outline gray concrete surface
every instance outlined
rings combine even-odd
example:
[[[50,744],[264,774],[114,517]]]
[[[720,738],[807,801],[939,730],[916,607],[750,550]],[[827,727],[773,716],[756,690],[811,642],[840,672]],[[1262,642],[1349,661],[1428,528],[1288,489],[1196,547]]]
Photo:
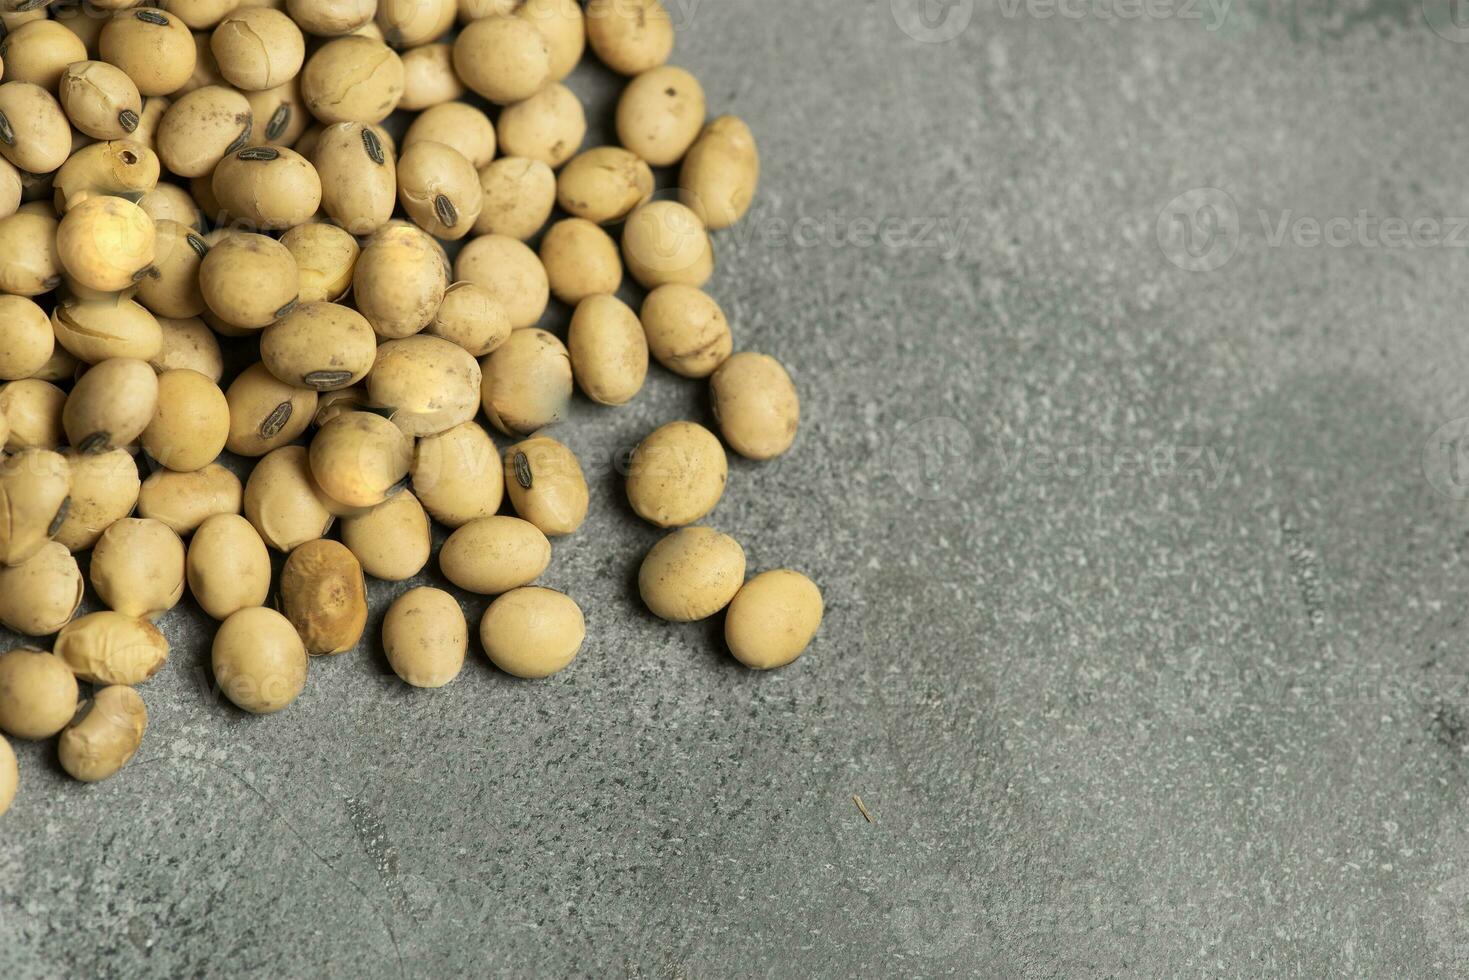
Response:
[[[720,650],[718,623],[670,628],[641,611],[630,583],[654,532],[633,520],[618,495],[615,455],[663,420],[705,416],[701,389],[659,373],[636,405],[616,412],[580,405],[565,435],[587,461],[598,492],[586,530],[558,546],[548,581],[583,602],[591,636],[573,670],[534,686],[497,674],[476,650],[460,682],[437,695],[408,691],[389,675],[377,646],[313,666],[307,693],[281,717],[249,719],[211,695],[205,622],[192,607],[168,617],[174,657],[145,690],[153,721],[139,760],[117,780],[85,788],[60,775],[49,746],[22,746],[23,794],[0,826],[0,977],[597,975],[601,976],[1428,977],[1469,976],[1469,653],[1464,644],[1469,530],[1452,420],[1468,415],[1469,54],[1446,10],[1409,3],[1175,5],[1033,0],[931,5],[926,30],[907,0],[670,0],[681,27],[677,60],[704,78],[713,110],[743,114],[761,138],[766,170],[759,206],[746,226],[721,235],[716,282],[742,345],[787,362],[805,397],[805,426],[793,454],[767,467],[738,463],[714,523],[745,541],[754,567],[796,566],[825,587],[829,618],[800,664],[768,677],[742,671]],[[612,89],[597,70],[576,78],[604,118]],[[397,587],[375,585],[376,620]]]

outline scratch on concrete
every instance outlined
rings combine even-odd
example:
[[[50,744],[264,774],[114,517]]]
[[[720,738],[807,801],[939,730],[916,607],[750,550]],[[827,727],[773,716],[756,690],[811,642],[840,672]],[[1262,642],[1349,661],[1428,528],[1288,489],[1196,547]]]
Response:
[[[300,832],[282,809],[245,776],[228,766],[213,760],[181,753],[175,753],[138,760],[133,763],[134,768],[170,762],[190,762],[227,775],[246,789],[262,803],[321,865],[340,878],[365,901],[368,897],[362,888],[348,875],[337,868],[321,854],[307,837]],[[384,917],[383,922],[389,939],[393,947],[400,976],[406,976],[401,947],[391,921]]]
[[[412,915],[406,892],[400,878],[397,848],[388,841],[384,822],[379,812],[364,801],[356,798],[346,798],[344,804],[349,818],[365,852],[374,863],[385,890],[396,911],[401,914]]]

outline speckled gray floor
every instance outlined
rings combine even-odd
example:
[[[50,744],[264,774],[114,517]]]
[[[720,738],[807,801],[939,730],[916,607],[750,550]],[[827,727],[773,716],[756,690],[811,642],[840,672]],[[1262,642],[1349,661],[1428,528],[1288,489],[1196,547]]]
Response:
[[[793,454],[772,466],[737,465],[714,522],[746,543],[753,566],[806,569],[826,590],[829,618],[808,657],[774,676],[748,674],[720,651],[718,623],[672,629],[641,611],[629,583],[654,532],[631,519],[617,492],[616,454],[663,420],[705,415],[700,388],[658,373],[637,405],[615,413],[581,405],[567,432],[599,490],[587,529],[558,546],[549,582],[582,600],[591,636],[573,670],[534,686],[495,673],[477,652],[456,686],[427,695],[396,684],[376,647],[313,667],[307,693],[281,717],[250,719],[210,696],[206,626],[193,608],[167,619],[174,657],[144,691],[153,719],[140,759],[118,779],[89,788],[66,781],[43,746],[22,746],[23,794],[0,826],[0,976],[966,976],[1469,976],[1469,663],[1463,610],[1469,597],[1469,462],[1448,422],[1469,415],[1469,49],[1444,3],[1274,4],[1148,0],[930,0],[925,22],[909,0],[671,0],[682,27],[677,60],[705,79],[713,109],[746,116],[762,142],[766,171],[759,207],[746,225],[721,236],[715,293],[727,306],[740,343],[788,363],[805,396],[805,427]],[[576,80],[604,115],[612,91],[596,70]]]

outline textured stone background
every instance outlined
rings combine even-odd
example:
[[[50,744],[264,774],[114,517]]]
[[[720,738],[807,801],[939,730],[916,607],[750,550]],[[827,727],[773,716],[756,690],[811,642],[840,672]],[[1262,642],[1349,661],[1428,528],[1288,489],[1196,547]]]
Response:
[[[705,417],[702,389],[659,372],[636,405],[616,412],[581,404],[563,436],[585,457],[598,494],[586,529],[558,546],[548,581],[583,602],[591,636],[573,670],[534,686],[497,674],[476,650],[459,683],[435,695],[407,690],[389,674],[375,639],[354,655],[313,663],[307,693],[282,716],[250,719],[210,694],[207,625],[192,606],[167,618],[173,659],[144,689],[153,721],[140,757],[119,779],[85,788],[60,775],[50,746],[21,745],[22,795],[0,826],[0,976],[418,976],[546,973],[648,976],[1463,976],[1469,973],[1469,653],[1463,643],[1469,533],[1450,420],[1469,414],[1469,264],[1469,51],[1438,1],[1317,3],[1067,0],[1064,17],[1044,0],[930,2],[927,32],[909,0],[668,0],[682,27],[676,60],[704,78],[713,110],[743,114],[761,139],[766,169],[760,204],[748,224],[721,236],[716,282],[742,347],[772,352],[792,368],[806,405],[796,451],[773,466],[738,464],[713,522],[745,542],[754,568],[803,568],[825,587],[829,618],[807,658],[770,677],[744,672],[721,651],[718,623],[670,628],[641,611],[631,582],[655,532],[632,519],[618,492],[615,456],[664,420]],[[615,92],[602,72],[585,68],[575,82],[605,119]],[[1336,219],[1332,245],[1312,239],[1309,222]],[[398,586],[375,585],[376,621]],[[1422,222],[1407,248],[1391,224]]]

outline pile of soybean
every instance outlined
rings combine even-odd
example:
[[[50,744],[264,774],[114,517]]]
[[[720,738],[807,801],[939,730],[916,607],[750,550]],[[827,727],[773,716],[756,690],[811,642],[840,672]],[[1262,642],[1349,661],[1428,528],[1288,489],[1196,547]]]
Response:
[[[541,679],[567,668],[584,644],[584,615],[573,597],[535,585],[553,560],[552,539],[575,533],[588,515],[589,489],[578,459],[556,436],[577,388],[596,404],[623,405],[640,393],[651,359],[678,376],[707,381],[719,435],[691,421],[671,421],[642,440],[627,464],[626,497],[639,517],[671,532],[647,553],[638,584],[649,610],[670,622],[697,621],[724,611],[730,652],[751,669],[779,668],[801,656],[821,624],[822,594],[803,574],[777,569],[747,579],[743,546],[703,522],[726,491],[728,448],[757,461],[782,455],[796,438],[800,401],[785,368],[760,352],[737,352],[721,306],[702,290],[715,267],[711,235],[745,217],[760,178],[751,130],[732,115],[708,120],[703,89],[689,72],[669,65],[675,30],[658,0],[167,0],[164,9],[109,0],[78,6],[0,0],[6,32],[0,54],[0,584],[0,624],[43,642],[0,654],[0,730],[20,739],[58,738],[62,767],[84,782],[116,774],[139,748],[148,718],[139,687],[165,664],[169,644],[155,624],[189,592],[218,626],[211,657],[217,686],[239,708],[264,715],[288,707],[305,687],[309,658],[355,650],[369,619],[365,576],[406,583],[431,562],[433,520],[453,529],[437,559],[454,586],[494,598],[478,627],[485,653],[504,672]],[[389,663],[407,684],[434,689],[455,680],[464,664],[470,628],[456,599],[442,590],[415,587],[392,602],[382,628]],[[585,109],[563,82],[587,49],[627,81],[615,114],[619,145],[586,148]],[[0,737],[0,813],[9,807],[19,781],[14,753]],[[539,327],[553,296],[574,310],[564,339]],[[85,551],[101,611],[76,618],[86,586],[75,555]],[[225,352],[244,344],[255,361],[223,387]],[[616,297],[626,271],[648,293],[638,312]],[[657,196],[654,168],[676,168],[677,195]],[[225,452],[256,461],[245,481],[219,462]],[[402,110],[415,114],[398,142],[381,124]],[[287,556],[273,583],[271,548]],[[452,261],[441,240],[464,242]]]

